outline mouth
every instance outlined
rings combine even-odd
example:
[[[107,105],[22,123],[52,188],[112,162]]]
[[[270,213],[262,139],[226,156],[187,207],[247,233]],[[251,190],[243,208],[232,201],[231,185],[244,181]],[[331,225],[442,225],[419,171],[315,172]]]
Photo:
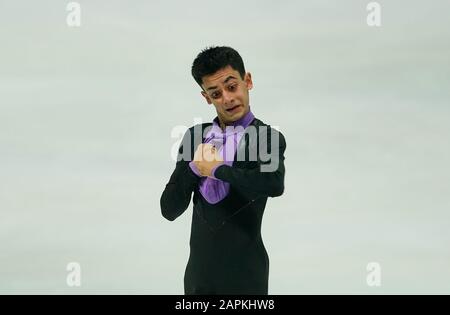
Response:
[[[234,113],[235,111],[241,107],[241,105],[237,105],[231,108],[226,110],[226,111],[230,113]]]

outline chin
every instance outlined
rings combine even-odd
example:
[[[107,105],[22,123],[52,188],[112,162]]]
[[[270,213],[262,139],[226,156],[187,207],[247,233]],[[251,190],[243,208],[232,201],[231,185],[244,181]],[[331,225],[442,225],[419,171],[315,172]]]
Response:
[[[238,113],[236,114],[231,116],[230,119],[231,122],[234,122],[240,119],[244,116],[243,113]]]

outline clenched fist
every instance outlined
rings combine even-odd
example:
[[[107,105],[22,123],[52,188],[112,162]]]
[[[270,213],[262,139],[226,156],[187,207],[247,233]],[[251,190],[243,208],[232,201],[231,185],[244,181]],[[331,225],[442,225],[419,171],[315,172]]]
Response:
[[[219,154],[214,146],[210,144],[200,144],[197,148],[194,154],[194,163],[202,176],[212,176],[212,172],[213,168],[223,163],[223,159]]]

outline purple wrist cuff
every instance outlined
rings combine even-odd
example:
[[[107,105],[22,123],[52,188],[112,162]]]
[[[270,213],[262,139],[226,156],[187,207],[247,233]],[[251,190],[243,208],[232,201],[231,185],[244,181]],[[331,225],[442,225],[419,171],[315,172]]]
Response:
[[[193,173],[199,177],[202,177],[197,167],[194,162],[195,161],[191,161],[189,164],[189,166]]]

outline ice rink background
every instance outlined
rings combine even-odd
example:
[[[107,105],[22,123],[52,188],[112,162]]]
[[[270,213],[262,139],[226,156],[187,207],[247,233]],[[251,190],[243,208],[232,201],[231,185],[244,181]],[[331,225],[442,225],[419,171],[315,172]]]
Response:
[[[281,1],[81,1],[81,28],[67,27],[66,1],[0,1],[0,293],[124,293],[183,294],[183,276],[187,260],[192,206],[174,222],[167,221],[160,215],[159,198],[174,167],[169,151],[176,140],[169,136],[174,125],[192,126],[195,116],[209,122],[216,115],[213,107],[206,104],[190,74],[190,65],[199,51],[208,45],[229,45],[240,52],[255,83],[250,98],[253,113],[264,122],[280,127],[287,139],[285,195],[268,201],[263,222],[263,237],[270,259],[269,294],[340,293],[450,293],[450,29],[448,1],[378,1],[382,6],[381,28],[366,25],[366,1]],[[68,288],[66,264],[77,261],[82,266],[82,287]],[[367,286],[367,263],[378,262],[382,269],[381,287]]]

